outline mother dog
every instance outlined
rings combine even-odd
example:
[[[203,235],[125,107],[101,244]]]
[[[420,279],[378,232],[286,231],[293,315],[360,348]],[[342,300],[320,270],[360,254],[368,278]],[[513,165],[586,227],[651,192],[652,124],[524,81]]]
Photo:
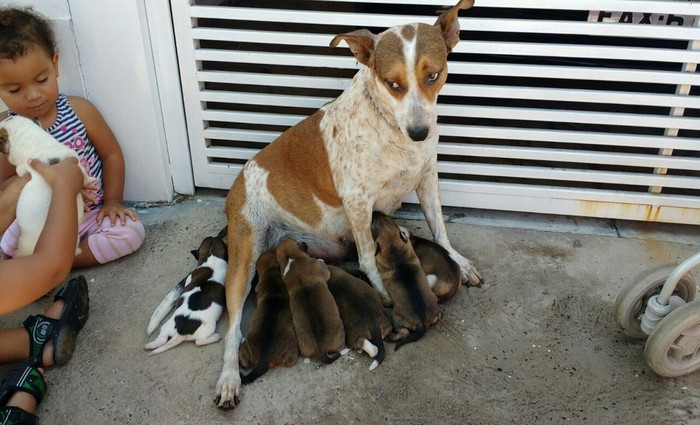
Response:
[[[440,204],[436,161],[438,137],[436,106],[437,96],[447,77],[447,55],[459,40],[458,10],[472,7],[474,0],[462,0],[439,17],[434,25],[418,23],[392,27],[378,35],[362,30],[336,36],[329,44],[334,48],[342,39],[347,43],[357,60],[365,66],[357,72],[351,84],[338,98],[287,131],[249,160],[231,187],[227,199],[229,265],[226,280],[226,292],[229,326],[226,336],[223,370],[217,385],[215,402],[221,409],[231,409],[238,403],[241,387],[238,356],[241,333],[240,327],[243,304],[250,290],[257,257],[288,237],[307,243],[311,256],[329,259],[344,257],[355,243],[360,265],[387,305],[391,301],[379,275],[374,259],[375,247],[370,227],[373,210],[391,214],[411,191],[415,190],[434,238],[460,264],[464,282],[479,286],[481,277],[470,261],[452,248],[447,237]]]

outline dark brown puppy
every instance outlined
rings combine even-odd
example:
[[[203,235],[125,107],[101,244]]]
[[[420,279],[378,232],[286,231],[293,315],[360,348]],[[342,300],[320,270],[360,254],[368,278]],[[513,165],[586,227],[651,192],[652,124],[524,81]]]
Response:
[[[430,288],[437,298],[439,303],[445,302],[456,294],[461,283],[461,270],[459,266],[450,256],[448,251],[434,241],[410,234],[410,241],[415,252],[418,257],[422,268],[426,275]]]
[[[328,283],[328,287],[336,302],[344,326],[346,346],[353,349],[361,349],[368,353],[374,359],[369,370],[374,370],[383,360],[385,356],[385,351],[383,339],[391,332],[392,328],[389,317],[378,294],[368,283],[353,276],[341,268],[328,265],[331,275]]]
[[[300,354],[308,358],[314,358],[325,363],[330,363],[336,360],[340,356],[345,344],[345,333],[338,309],[327,285],[330,273],[325,263],[321,260],[311,258],[306,251],[306,243],[299,243],[292,239],[286,239],[277,246],[276,254],[282,273],[283,279],[289,295],[291,311]]]
[[[245,340],[241,344],[239,352],[239,360],[241,368],[250,371],[246,374],[241,373],[242,384],[247,384],[252,382],[270,369],[280,365],[289,367],[296,363],[299,354],[287,290],[283,281],[280,269],[275,252],[270,251],[263,254],[259,258],[256,265],[258,277],[258,282],[255,288],[257,296],[257,302]]]
[[[393,301],[392,321],[395,331],[387,338],[392,341],[396,341],[395,350],[404,344],[415,341],[422,337],[428,327],[436,323],[441,317],[435,294],[431,291],[419,260],[410,242],[408,233],[402,232],[396,223],[389,217],[380,213],[373,213],[372,233],[376,244],[375,260],[381,278]]]

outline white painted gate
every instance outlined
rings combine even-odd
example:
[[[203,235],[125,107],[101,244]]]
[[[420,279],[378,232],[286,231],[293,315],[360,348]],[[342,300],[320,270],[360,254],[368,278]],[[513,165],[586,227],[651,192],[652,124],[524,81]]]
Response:
[[[440,131],[439,164],[443,205],[450,206],[700,224],[700,72],[695,68],[700,58],[700,2],[685,1],[543,0],[479,0],[473,9],[460,12],[461,41],[449,58],[449,78],[439,98]],[[327,47],[334,35],[364,27],[376,32],[396,24],[418,21],[434,23],[436,9],[451,6],[448,0],[281,1],[259,0],[172,0],[172,5],[196,186],[228,189],[245,161],[288,127],[303,119],[346,87],[359,65],[348,49]]]

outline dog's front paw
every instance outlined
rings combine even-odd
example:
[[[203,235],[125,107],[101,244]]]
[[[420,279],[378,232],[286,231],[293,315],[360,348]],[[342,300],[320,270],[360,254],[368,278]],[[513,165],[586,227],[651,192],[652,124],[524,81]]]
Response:
[[[231,370],[231,368],[223,370],[216,387],[216,394],[214,402],[221,410],[230,410],[236,407],[240,403],[241,383],[241,379],[238,370]]]
[[[461,271],[461,283],[465,285],[481,287],[483,283],[483,279],[480,273],[470,260],[458,253],[452,252],[450,256],[455,260],[460,267]]]

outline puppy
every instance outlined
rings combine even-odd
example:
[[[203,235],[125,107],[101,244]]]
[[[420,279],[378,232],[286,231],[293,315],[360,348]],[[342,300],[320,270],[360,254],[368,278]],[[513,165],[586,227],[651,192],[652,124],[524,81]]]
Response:
[[[252,382],[270,369],[280,365],[290,367],[297,361],[299,354],[296,336],[287,291],[275,253],[270,250],[259,257],[256,266],[258,281],[255,290],[257,294],[257,302],[245,340],[241,344],[239,355],[241,369],[250,370],[247,374],[241,374],[242,383],[247,384]]]
[[[344,328],[346,344],[349,348],[363,350],[374,359],[369,369],[374,370],[383,360],[385,356],[385,349],[383,340],[392,330],[391,323],[378,294],[368,283],[355,277],[338,267],[328,266],[330,277],[328,281],[328,287],[336,302]]]
[[[403,232],[390,217],[380,213],[374,213],[372,227],[372,233],[376,243],[376,263],[382,278],[394,302],[392,317],[394,332],[387,337],[391,341],[396,341],[395,350],[407,343],[416,341],[422,337],[428,327],[433,325],[442,317],[437,302],[437,298],[430,288],[425,274],[422,269],[420,262],[410,242],[408,234]]]
[[[285,239],[276,249],[277,260],[281,268],[283,279],[289,295],[290,306],[300,354],[307,358],[314,358],[324,363],[331,363],[339,357],[344,347],[345,337],[344,329],[337,306],[328,288],[327,282],[330,277],[330,273],[325,263],[321,260],[311,258],[307,253],[307,246],[292,239]]]
[[[410,234],[410,242],[420,262],[421,267],[425,273],[429,285],[432,291],[436,296],[439,303],[445,302],[456,294],[461,282],[461,271],[459,266],[450,256],[448,251],[438,244],[433,241],[413,235],[406,229],[401,226],[401,231]]]
[[[168,321],[162,325],[158,337],[144,346],[146,350],[153,350],[150,355],[158,354],[176,346],[185,341],[195,340],[195,344],[199,346],[217,342],[222,338],[216,332],[216,325],[223,312],[223,306],[225,302],[224,282],[227,266],[227,250],[220,233],[217,237],[208,237],[203,240],[198,250],[191,251],[193,255],[198,261],[198,265],[188,276],[177,284],[159,305],[151,316],[147,330],[149,336],[177,302],[177,308]]]
[[[24,257],[32,254],[45,223],[47,217],[53,191],[40,174],[34,171],[28,164],[29,159],[34,158],[48,164],[54,164],[71,157],[78,159],[77,153],[72,149],[60,143],[52,136],[31,120],[18,115],[13,115],[0,122],[0,152],[7,154],[9,162],[16,167],[16,175],[22,176],[29,172],[33,178],[24,186],[19,198],[16,209],[16,219],[21,232],[18,242],[18,247],[15,257]],[[82,220],[84,208],[82,195],[78,194],[76,198],[79,224]],[[85,186],[94,180],[88,176],[83,166],[79,164],[80,168],[83,172]],[[81,254],[78,245],[80,240],[76,239],[76,255]]]

